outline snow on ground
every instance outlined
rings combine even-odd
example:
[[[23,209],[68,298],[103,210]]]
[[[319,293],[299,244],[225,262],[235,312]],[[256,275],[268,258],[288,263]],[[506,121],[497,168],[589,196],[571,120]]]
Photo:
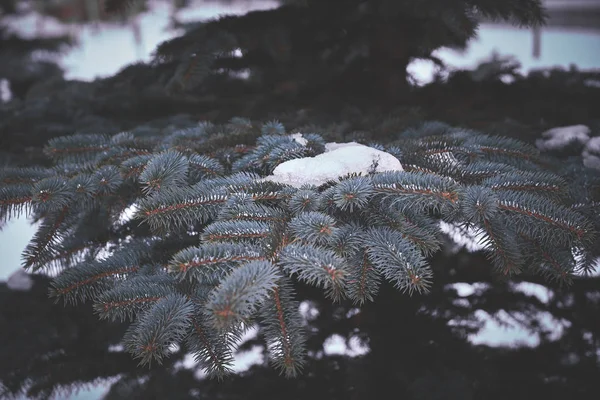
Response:
[[[33,281],[29,275],[23,270],[19,269],[8,278],[7,283],[7,287],[12,290],[19,291],[29,291],[33,285]]]
[[[353,336],[347,341],[340,334],[333,334],[326,339],[323,345],[324,353],[326,355],[342,355],[350,357],[355,357],[367,354],[370,348],[357,337]]]
[[[541,30],[541,37],[540,56],[536,57],[533,50],[534,36],[533,31],[512,26],[483,23],[478,30],[478,37],[471,41],[466,51],[459,51],[448,48],[442,48],[435,51],[433,55],[441,59],[452,69],[473,69],[482,61],[490,59],[491,54],[495,52],[504,56],[512,56],[520,62],[521,66],[517,71],[525,74],[536,69],[554,67],[569,68],[572,64],[581,69],[598,69],[600,65],[600,52],[589,50],[600,48],[600,35],[595,31],[588,31],[576,28],[546,27]],[[418,83],[423,84],[430,82],[438,69],[430,60],[415,59],[409,67],[409,71]]]
[[[556,150],[560,150],[571,144],[577,143],[584,144],[589,140],[590,128],[584,125],[573,125],[575,126],[558,127],[548,130],[542,133],[542,138],[536,140],[536,145],[541,151]]]
[[[532,317],[519,312],[509,313],[504,310],[499,311],[492,315],[483,310],[474,310],[474,316],[481,325],[481,329],[477,332],[468,336],[468,340],[475,345],[486,345],[494,347],[536,347],[541,341],[541,333],[546,332],[549,340],[558,340],[569,325],[568,321],[555,319],[550,313],[543,311],[537,313]],[[529,296],[536,297],[541,303],[548,303],[553,295],[551,290],[542,285],[529,282],[511,283],[511,290],[521,292]],[[483,291],[489,289],[489,284],[478,282],[473,283],[459,282],[446,286],[455,290],[460,297],[465,298],[481,295]],[[471,326],[473,322],[457,319],[453,319],[449,321],[449,326]],[[465,307],[471,307],[467,299],[458,299],[454,305]],[[527,329],[527,325],[536,326],[532,321],[537,322],[538,326],[534,329]]]
[[[313,302],[309,301],[302,301],[299,306],[299,312],[306,322],[316,319],[319,315],[320,313],[318,309],[314,304]]]
[[[553,291],[542,285],[530,282],[520,282],[516,283],[511,283],[511,290],[521,292],[529,296],[536,297],[540,302],[545,303],[549,302],[553,296]]]
[[[10,101],[12,97],[12,94],[10,89],[8,80],[6,79],[0,79],[0,103]]]
[[[24,214],[19,217],[8,221],[0,231],[0,254],[2,258],[0,262],[0,281],[6,280],[15,272],[21,269],[22,261],[21,255],[32,237],[39,224],[32,224]]]
[[[474,294],[480,294],[485,290],[489,289],[489,285],[485,283],[480,282],[476,282],[471,284],[464,282],[459,282],[445,286],[456,290],[458,296],[463,297],[468,297]]]
[[[600,169],[600,137],[592,137],[586,144],[582,153],[583,162],[586,167],[591,168]]]
[[[304,185],[313,185],[318,186],[330,180],[336,180],[338,177],[353,173],[367,174],[371,171],[381,172],[386,171],[403,171],[400,161],[391,154],[354,142],[348,143],[327,143],[325,152],[314,157],[308,157],[290,160],[278,165],[270,176],[264,179],[271,181],[287,184],[298,188]]]
[[[142,61],[150,61],[152,53],[159,43],[183,34],[183,30],[170,29],[171,17],[176,16],[179,21],[184,22],[208,20],[223,15],[243,14],[251,10],[275,8],[278,3],[273,0],[256,0],[234,1],[229,3],[219,2],[206,2],[193,0],[188,7],[181,9],[174,14],[172,3],[161,1],[148,1],[149,10],[134,17],[130,24],[123,24],[112,22],[101,22],[93,24],[65,24],[52,17],[33,12],[25,16],[3,16],[1,23],[12,31],[24,37],[71,35],[77,38],[79,44],[58,59],[59,63],[66,71],[66,79],[91,80],[100,77],[111,76],[127,65]]]
[[[484,236],[482,233],[472,228],[466,229],[462,228],[455,224],[448,223],[444,221],[440,221],[439,225],[442,232],[446,234],[452,239],[459,249],[463,247],[470,252],[480,251],[486,249],[486,246],[480,244]]]
[[[540,312],[531,318],[520,312],[509,313],[504,310],[500,310],[492,316],[488,313],[482,310],[476,310],[474,314],[477,319],[483,323],[483,327],[476,334],[470,334],[468,338],[470,342],[476,345],[487,345],[493,347],[535,347],[539,345],[541,341],[540,330],[549,334],[548,339],[552,341],[558,340],[562,337],[564,330],[570,326],[570,322],[554,318],[550,312]],[[529,330],[524,328],[524,324],[529,324],[534,321],[533,327],[537,325],[536,329]]]

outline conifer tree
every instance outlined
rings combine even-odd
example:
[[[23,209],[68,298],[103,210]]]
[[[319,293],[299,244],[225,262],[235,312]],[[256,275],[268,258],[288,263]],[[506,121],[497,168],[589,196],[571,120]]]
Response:
[[[36,272],[52,268],[59,273],[52,283],[51,296],[64,303],[92,302],[100,318],[132,323],[123,339],[126,347],[141,364],[161,363],[175,343],[191,350],[210,375],[222,376],[230,371],[232,351],[243,332],[256,323],[262,332],[273,366],[289,377],[299,374],[305,361],[305,340],[294,287],[301,282],[321,289],[333,303],[345,299],[359,305],[375,300],[383,284],[411,295],[427,292],[434,278],[427,259],[440,250],[440,221],[475,233],[485,248],[496,271],[505,277],[530,272],[567,283],[574,274],[591,270],[599,251],[597,203],[599,174],[574,161],[562,168],[526,143],[436,124],[426,124],[398,135],[396,140],[382,148],[400,159],[405,171],[378,172],[376,167],[367,175],[350,175],[316,186],[295,187],[264,178],[286,160],[317,155],[324,151],[324,138],[317,133],[304,133],[300,144],[279,121],[260,124],[239,117],[222,126],[204,122],[191,129],[166,131],[162,136],[124,132],[113,135],[80,134],[51,139],[44,151],[55,162],[52,168],[10,168],[2,170],[1,211],[6,218],[27,211],[43,221],[24,254],[24,267]],[[133,209],[133,219],[125,217]]]
[[[153,65],[132,65],[111,78],[88,84],[66,83],[43,108],[35,97],[9,109],[0,126],[15,135],[14,126],[32,128],[32,119],[60,115],[62,126],[38,124],[37,129],[80,133],[50,140],[44,150],[51,162],[37,167],[13,167],[0,170],[0,213],[7,219],[27,212],[42,224],[23,256],[27,271],[56,273],[50,292],[59,303],[92,305],[101,319],[122,321],[129,327],[121,342],[139,363],[172,367],[181,355],[174,344],[194,354],[208,375],[222,377],[230,372],[234,350],[248,327],[257,326],[275,372],[303,379],[302,368],[320,363],[307,351],[316,340],[298,313],[298,301],[326,296],[331,308],[322,307],[323,318],[334,319],[339,306],[368,308],[373,343],[394,343],[386,333],[388,312],[397,312],[403,319],[416,314],[420,304],[441,311],[457,298],[435,284],[443,279],[449,282],[441,223],[477,236],[486,249],[494,289],[506,289],[512,279],[541,277],[567,283],[592,269],[599,254],[598,217],[599,176],[576,159],[558,162],[522,142],[437,123],[415,124],[422,114],[399,118],[349,111],[331,126],[331,114],[324,118],[282,118],[283,124],[263,116],[280,105],[269,95],[260,120],[228,119],[257,93],[290,91],[359,91],[385,87],[401,92],[405,65],[411,57],[428,57],[439,45],[462,45],[475,33],[476,14],[537,24],[543,20],[538,1],[427,1],[317,2],[308,0],[242,17],[229,17],[192,27],[187,34],[159,47]],[[342,176],[318,186],[294,187],[265,179],[284,161],[323,154],[325,141],[359,141],[395,155],[405,171]],[[494,87],[463,72],[452,78],[448,85],[436,83],[419,94],[431,100],[434,89],[444,113],[454,101],[448,89],[462,84],[480,94]],[[513,87],[529,94],[543,85],[579,93],[583,85],[573,86],[573,74],[558,74],[560,83],[540,75],[518,80]],[[158,373],[142,384],[124,363],[96,375],[124,374],[115,391],[133,388],[139,398],[153,392]],[[546,308],[561,314],[594,315],[584,304],[565,309],[571,294],[556,298]],[[251,70],[249,80],[236,79],[238,102],[221,102],[237,71]],[[197,123],[200,113],[204,121],[208,105],[221,108],[220,121]],[[81,372],[61,375],[59,384],[94,379]],[[481,301],[480,306],[501,310],[506,304],[493,296]],[[582,102],[593,104],[598,92],[586,87]],[[51,383],[45,379],[33,389],[51,394]],[[459,125],[476,113],[468,108],[456,117]],[[578,325],[585,333],[598,331],[592,320]],[[321,336],[335,331],[335,324],[319,325]],[[571,336],[580,356],[590,350]],[[408,48],[394,46],[406,42],[404,35],[416,35]],[[519,107],[520,115],[533,119],[527,104]],[[398,18],[404,20],[403,32],[393,31]],[[44,371],[31,370],[32,378],[44,377]],[[399,344],[388,351],[412,350]],[[291,101],[285,111],[299,111]],[[389,294],[397,288],[404,298]]]
[[[187,34],[161,44],[156,50],[154,62],[168,72],[168,89],[177,92],[195,92],[216,84],[205,79],[214,74],[228,76],[249,75],[251,81],[260,91],[281,94],[312,95],[325,92],[389,98],[397,98],[405,94],[408,88],[406,67],[414,59],[426,59],[442,64],[432,53],[441,47],[465,48],[469,40],[473,38],[482,19],[503,20],[523,26],[543,25],[546,17],[539,0],[330,0],[288,0],[275,9],[250,12],[242,16],[231,16],[189,26]]]

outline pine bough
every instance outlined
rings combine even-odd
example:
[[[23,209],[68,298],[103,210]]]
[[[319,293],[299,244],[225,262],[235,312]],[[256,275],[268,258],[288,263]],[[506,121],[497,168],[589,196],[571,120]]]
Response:
[[[192,351],[208,373],[221,377],[231,371],[232,353],[247,328],[258,323],[273,365],[289,377],[300,373],[305,357],[304,334],[293,287],[296,281],[321,288],[334,302],[346,299],[358,304],[375,300],[380,286],[387,282],[408,293],[426,293],[433,279],[427,258],[441,249],[440,221],[477,232],[498,272],[508,275],[527,271],[566,281],[575,273],[590,268],[600,246],[595,232],[599,224],[594,196],[598,196],[599,178],[577,161],[562,169],[531,146],[516,141],[430,123],[402,134],[391,145],[377,147],[399,157],[405,170],[344,176],[320,186],[293,187],[263,179],[284,161],[323,153],[324,141],[320,134],[304,134],[302,142],[294,139],[280,123],[255,124],[239,118],[221,126],[205,123],[157,137],[123,132],[113,136],[76,134],[51,140],[44,151],[55,161],[52,168],[6,168],[0,171],[0,211],[5,219],[26,212],[43,221],[24,254],[24,266],[34,271],[53,268],[59,272],[53,283],[51,295],[69,304],[92,300],[100,318],[132,320],[123,344],[141,363],[160,362],[175,342]]]

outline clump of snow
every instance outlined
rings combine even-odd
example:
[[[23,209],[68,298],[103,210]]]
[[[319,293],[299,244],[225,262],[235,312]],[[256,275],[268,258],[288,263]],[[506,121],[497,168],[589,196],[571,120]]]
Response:
[[[462,282],[458,282],[448,285],[448,286],[456,290],[458,296],[463,297],[467,297],[472,295],[476,293],[480,293],[488,289],[489,289],[489,285],[481,282],[470,283]]]
[[[33,285],[33,281],[29,275],[24,271],[19,269],[8,278],[7,283],[7,287],[12,290],[19,291],[29,291]]]
[[[473,228],[464,228],[459,226],[458,224],[448,223],[444,221],[439,222],[440,229],[443,233],[447,234],[450,239],[452,239],[457,246],[454,250],[457,251],[464,247],[467,251],[472,252],[483,250],[489,247],[489,246],[481,244],[485,237],[482,231],[479,231]]]
[[[527,315],[520,312],[515,312],[509,313],[504,310],[501,310],[491,315],[480,309],[475,311],[475,317],[484,325],[477,333],[468,335],[468,338],[471,343],[477,345],[487,345],[493,347],[537,347],[541,342],[541,334],[545,333],[549,341],[554,341],[559,340],[570,325],[568,321],[554,318],[549,312],[539,312],[532,315]],[[528,327],[536,327],[528,329]]]
[[[542,285],[530,282],[520,282],[511,284],[512,289],[523,293],[529,296],[536,297],[540,302],[544,303],[548,303],[553,296],[553,292],[546,287]]]
[[[283,163],[276,167],[272,175],[268,176],[266,180],[287,184],[298,188],[304,185],[313,185],[317,186],[351,173],[367,174],[371,172],[396,171],[403,171],[400,161],[391,154],[354,142],[348,143],[328,143],[325,147],[325,152],[316,156],[290,160]]]
[[[118,218],[118,223],[122,225],[132,220],[135,216],[138,210],[138,206],[134,203],[126,208],[122,211]]]
[[[340,334],[333,334],[325,340],[323,346],[325,355],[345,355],[351,357],[357,357],[366,354],[370,351],[369,346],[364,343],[356,336],[352,336],[347,342]]]
[[[590,128],[584,125],[573,125],[575,126],[559,127],[551,129],[542,133],[542,138],[537,140],[536,141],[536,145],[541,151],[558,150],[562,149],[571,144],[579,143],[584,144],[589,141]]]
[[[600,137],[593,137],[587,142],[582,153],[583,161],[584,165],[589,168],[600,169]]]
[[[304,146],[308,143],[307,139],[305,139],[301,133],[297,133],[289,135],[291,138],[298,143]]]
[[[346,318],[351,318],[360,313],[360,309],[358,308],[351,308],[346,314]]]
[[[311,321],[315,319],[319,316],[320,312],[319,311],[313,303],[309,301],[302,301],[299,306],[299,311],[301,315],[305,320],[306,321]]]
[[[7,102],[11,100],[12,98],[12,93],[10,89],[9,82],[7,79],[0,79],[0,103],[3,102]]]

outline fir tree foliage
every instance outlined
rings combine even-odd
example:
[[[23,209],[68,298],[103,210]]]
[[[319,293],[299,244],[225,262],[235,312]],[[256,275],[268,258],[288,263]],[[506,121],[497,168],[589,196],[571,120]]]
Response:
[[[305,362],[303,323],[294,294],[294,285],[305,284],[320,288],[329,299],[360,304],[375,301],[382,285],[391,285],[407,294],[426,294],[435,280],[427,259],[442,248],[441,221],[475,231],[499,274],[533,273],[566,282],[576,273],[586,269],[599,254],[598,215],[593,210],[598,184],[593,171],[575,163],[564,168],[525,143],[438,124],[425,124],[398,134],[388,148],[400,157],[405,171],[347,175],[319,186],[294,187],[263,179],[282,161],[323,152],[324,138],[312,132],[307,142],[297,141],[281,122],[256,123],[237,118],[224,125],[201,124],[191,130],[173,130],[154,136],[125,133],[114,135],[76,135],[51,140],[45,149],[56,165],[47,169],[5,169],[0,171],[3,218],[27,212],[42,222],[24,255],[24,266],[33,269],[56,268],[59,273],[53,281],[51,295],[64,303],[92,302],[100,318],[131,322],[123,343],[142,364],[162,361],[175,343],[187,347],[210,375],[221,376],[231,372],[233,353],[247,327],[258,325],[273,365],[288,377],[300,373]],[[122,217],[127,208],[135,209],[132,219]],[[101,235],[89,235],[90,224]],[[109,232],[117,233],[118,240],[110,239]],[[192,137],[193,148],[183,145]]]
[[[375,83],[377,90],[398,90],[397,84],[406,83],[406,67],[412,58],[429,59],[442,64],[431,52],[442,46],[464,47],[476,34],[481,19],[501,20],[523,26],[543,25],[545,18],[541,0],[327,0],[293,0],[284,2],[274,9],[255,11],[242,16],[228,16],[189,26],[185,35],[163,43],[156,49],[154,64],[171,69],[169,89],[192,91],[209,85],[209,76],[234,78],[242,70],[250,77],[249,81],[270,91],[283,92],[286,85],[309,91],[327,85],[345,85],[348,93]],[[276,132],[276,124],[266,123],[263,133]]]

